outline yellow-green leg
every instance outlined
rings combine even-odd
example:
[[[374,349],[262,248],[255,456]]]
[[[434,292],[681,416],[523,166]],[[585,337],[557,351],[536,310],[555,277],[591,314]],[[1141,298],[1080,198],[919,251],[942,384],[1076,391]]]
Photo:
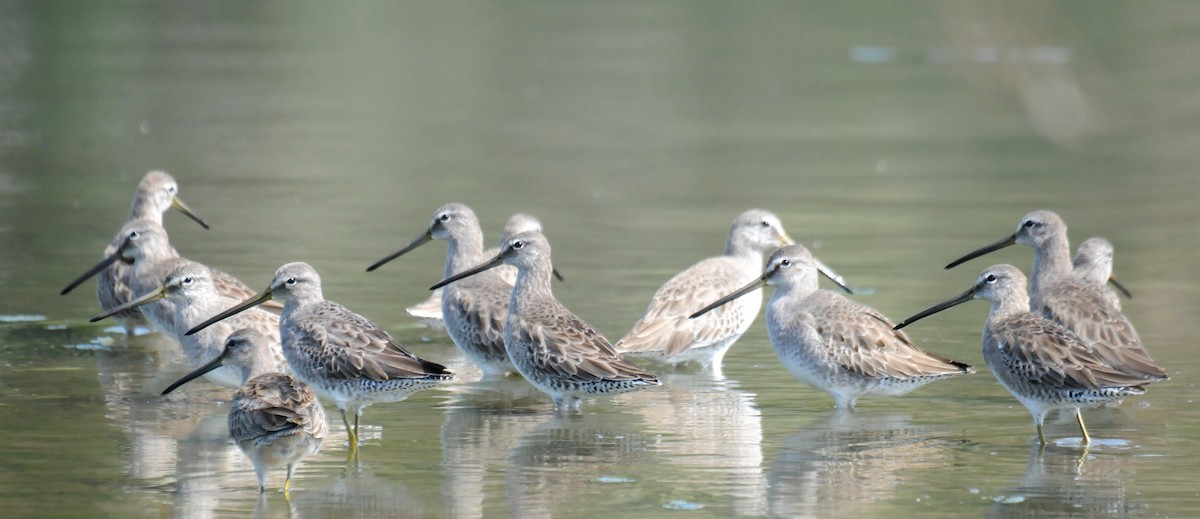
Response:
[[[1087,430],[1082,417],[1081,410],[1078,408],[1075,409],[1078,423],[1081,429],[1083,437],[1083,445],[1090,445],[1090,436]]]
[[[1037,430],[1039,441],[1040,446],[1044,447],[1046,444],[1045,435],[1044,437],[1043,427],[1041,423],[1036,423]]]
[[[283,487],[283,494],[286,499],[290,499],[290,491],[292,480],[291,474],[291,470],[289,468],[288,474],[285,480],[285,483]]]
[[[340,409],[341,416],[349,438],[349,445],[351,450],[356,450],[358,441],[357,434],[357,414],[355,417],[355,426],[352,428],[350,423],[346,415],[345,409]]]

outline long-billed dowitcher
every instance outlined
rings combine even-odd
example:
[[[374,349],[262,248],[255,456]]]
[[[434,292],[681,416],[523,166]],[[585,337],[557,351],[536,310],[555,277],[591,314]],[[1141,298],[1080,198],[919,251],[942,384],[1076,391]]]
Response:
[[[68,292],[83,282],[115,263],[126,261],[130,262],[129,286],[134,297],[143,296],[160,288],[162,281],[171,269],[186,261],[171,247],[166,230],[153,220],[141,219],[127,224],[123,229],[124,239],[116,251],[70,284],[62,293]],[[174,324],[174,309],[170,300],[160,299],[138,307],[144,317],[159,331],[180,340]],[[220,294],[240,300],[253,295],[254,291],[230,274],[210,268],[215,287]],[[279,305],[275,303],[274,308],[279,309]]]
[[[694,361],[719,372],[723,356],[736,340],[747,331],[758,314],[762,304],[762,296],[741,298],[695,319],[689,319],[701,306],[733,291],[761,275],[764,254],[792,242],[778,217],[765,209],[750,209],[737,216],[730,226],[723,254],[703,260],[674,276],[655,292],[643,316],[614,347],[623,354],[673,364]],[[818,262],[824,273],[846,288],[838,275]]]
[[[504,347],[503,333],[505,318],[513,285],[494,272],[488,271],[442,288],[441,310],[447,333],[469,360],[480,367],[485,376],[501,376],[514,370]],[[449,203],[436,210],[426,231],[401,250],[388,256],[369,267],[368,272],[434,239],[447,240],[448,248],[443,277],[449,277],[481,263],[485,258],[483,254],[483,238],[478,219],[470,208],[460,203]]]
[[[892,330],[893,323],[886,317],[870,307],[818,286],[818,269],[811,253],[800,244],[780,248],[771,255],[764,271],[759,278],[723,297],[691,315],[698,317],[766,285],[774,285],[776,289],[767,306],[768,335],[778,358],[793,376],[811,386],[832,394],[839,408],[853,408],[858,398],[870,394],[899,396],[928,383],[950,377],[975,372],[970,366],[921,350],[904,333]]]
[[[196,222],[206,230],[210,227],[177,197],[179,187],[174,178],[164,171],[153,170],[147,173],[140,181],[134,196],[126,223],[144,219],[150,220],[162,225],[165,211],[176,209]],[[99,273],[97,284],[97,299],[104,311],[123,304],[134,298],[129,284],[130,265],[122,260],[110,264]],[[130,310],[113,316],[129,335],[139,326],[147,323],[143,316],[136,310]],[[103,254],[106,258],[114,254],[126,237],[124,232],[119,232],[105,249]]]
[[[437,330],[445,330],[445,325],[442,314],[442,288],[433,291],[429,297],[420,303],[410,306],[405,309],[408,314],[421,320],[422,324]],[[500,243],[503,243],[513,236],[522,232],[532,231],[543,232],[540,221],[532,215],[525,213],[515,213],[507,220],[501,234]],[[515,282],[518,273],[515,268],[507,265],[502,265],[492,270],[511,287]],[[494,247],[483,250],[481,258],[492,258],[499,253],[499,247]],[[561,276],[556,270],[554,275],[561,280]]]
[[[518,270],[518,278],[512,290],[504,330],[504,341],[508,355],[518,372],[537,388],[550,396],[560,411],[580,408],[582,398],[599,395],[623,393],[662,383],[655,375],[626,361],[602,335],[556,300],[551,289],[552,264],[550,244],[540,232],[525,232],[515,236],[503,244],[497,256],[476,267],[463,271],[436,284],[431,289],[439,288],[503,264],[514,265]]]
[[[1092,237],[1080,243],[1072,260],[1072,272],[1083,280],[1100,287],[1104,287],[1103,293],[1107,296],[1108,301],[1119,310],[1121,306],[1120,298],[1117,293],[1107,289],[1107,285],[1111,284],[1120,294],[1132,300],[1132,294],[1112,274],[1113,269],[1114,247],[1107,239],[1100,237]]]
[[[253,329],[239,329],[228,336],[216,358],[180,379],[161,393],[166,395],[185,383],[223,366],[237,370],[241,383],[233,398],[228,416],[229,434],[240,449],[253,463],[261,492],[265,491],[267,471],[285,465],[288,472],[282,490],[285,496],[289,493],[295,469],[304,458],[317,452],[327,433],[325,414],[312,388],[278,369],[269,338]]]
[[[187,330],[208,318],[240,302],[236,299],[221,295],[215,287],[210,269],[200,263],[184,260],[179,262],[168,272],[159,288],[123,305],[108,310],[92,318],[92,322],[165,298],[171,301],[174,313],[172,321],[184,351],[193,369],[205,365],[217,357],[225,346],[226,339],[233,331],[241,329],[251,329],[262,335],[272,353],[272,359],[277,365],[276,371],[287,371],[286,362],[281,352],[278,315],[256,308],[230,317],[193,335],[183,335]],[[204,376],[212,382],[228,387],[239,387],[244,381],[234,367],[224,367],[206,372]]]
[[[1109,303],[1103,287],[1085,281],[1073,274],[1066,225],[1059,215],[1050,210],[1037,210],[1024,215],[1014,233],[994,243],[978,249],[947,265],[947,270],[968,260],[1017,243],[1032,247],[1035,251],[1030,288],[1030,310],[1062,325],[1073,332],[1090,345],[1113,366],[1120,366],[1128,373],[1140,373],[1148,382],[1167,379],[1167,373],[1150,356],[1127,317]]]
[[[284,356],[296,377],[312,387],[322,396],[336,403],[348,433],[352,453],[358,446],[358,422],[364,408],[374,403],[401,401],[416,391],[450,379],[454,376],[441,365],[418,358],[376,324],[340,305],[323,299],[320,277],[314,268],[302,261],[280,266],[266,290],[188,330],[185,335],[192,335],[217,322],[275,298],[284,302],[280,328]],[[346,414],[348,408],[355,415],[352,428]]]
[[[1032,413],[1040,444],[1045,445],[1043,422],[1047,413],[1054,409],[1074,409],[1086,445],[1091,441],[1079,409],[1119,401],[1128,396],[1144,394],[1145,385],[1153,381],[1123,363],[1114,363],[1097,348],[1090,345],[1064,326],[1029,311],[1029,297],[1025,291],[1026,278],[1016,267],[1001,264],[987,268],[978,277],[972,287],[958,296],[916,314],[897,325],[897,330],[933,314],[973,299],[984,299],[992,304],[982,335],[983,356],[990,369],[1004,387]]]

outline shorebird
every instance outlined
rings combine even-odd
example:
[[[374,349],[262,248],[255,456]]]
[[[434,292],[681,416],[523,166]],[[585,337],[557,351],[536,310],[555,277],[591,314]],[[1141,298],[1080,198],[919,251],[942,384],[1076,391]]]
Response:
[[[153,170],[147,173],[140,182],[134,196],[126,223],[146,219],[162,225],[165,211],[176,209],[206,229],[210,227],[177,197],[179,187],[174,178],[164,171]],[[130,287],[130,266],[127,262],[119,261],[110,264],[99,273],[97,284],[97,298],[103,310],[107,310],[125,303],[133,298]],[[148,323],[136,309],[115,315],[115,319],[125,330],[127,334],[132,335],[137,327]],[[115,236],[110,244],[106,246],[103,254],[106,258],[114,254],[126,237],[123,231]]]
[[[925,351],[915,346],[905,334],[892,329],[893,323],[875,309],[818,286],[818,267],[812,254],[801,245],[795,244],[775,250],[761,276],[691,315],[694,319],[767,285],[777,287],[767,306],[767,322],[769,338],[780,361],[794,377],[813,387],[832,394],[838,408],[854,408],[859,397],[871,394],[899,396],[930,382],[974,372],[973,367]]]
[[[125,238],[114,252],[70,284],[62,293],[67,293],[94,275],[121,261],[130,262],[129,285],[133,296],[139,297],[159,289],[162,281],[170,270],[187,260],[183,258],[171,247],[167,233],[163,227],[152,220],[144,219],[127,223],[122,232]],[[181,341],[181,337],[176,334],[173,305],[170,301],[161,299],[139,307],[138,311],[159,331]],[[220,294],[240,300],[254,294],[253,290],[230,274],[209,268],[214,284]],[[274,303],[273,308],[277,310],[282,307]]]
[[[504,323],[512,287],[494,272],[487,272],[442,288],[441,311],[446,331],[453,341],[471,362],[479,366],[485,376],[501,376],[514,370],[505,351],[503,336]],[[443,277],[449,277],[483,261],[483,237],[478,220],[471,208],[459,203],[449,203],[438,208],[431,219],[428,228],[407,246],[368,267],[368,272],[434,239],[446,240],[448,245]]]
[[[551,289],[552,264],[550,244],[540,232],[524,232],[511,238],[503,244],[498,255],[482,264],[449,277],[433,286],[432,290],[484,272],[502,264],[514,265],[518,270],[518,278],[512,290],[504,330],[504,341],[507,353],[517,371],[536,387],[551,397],[560,412],[579,408],[583,398],[599,395],[622,393],[662,384],[655,375],[626,361],[601,334],[555,299]]]
[[[1112,275],[1114,250],[1113,245],[1107,240],[1101,237],[1092,237],[1080,243],[1072,260],[1072,272],[1083,280],[1106,289],[1103,292],[1110,303],[1119,310],[1121,309],[1120,299],[1116,293],[1107,289],[1107,285],[1111,284],[1119,293],[1132,300],[1132,294]]]
[[[406,312],[410,315],[421,319],[422,324],[432,329],[445,331],[445,324],[442,313],[442,295],[443,289],[436,289],[426,300],[405,308]],[[525,213],[516,213],[509,218],[502,230],[500,243],[503,243],[513,236],[522,232],[531,231],[543,232],[540,221],[532,215]],[[515,268],[507,265],[502,265],[492,270],[511,287],[515,282],[518,273]],[[494,247],[483,250],[481,258],[492,258],[499,253],[499,247]],[[555,270],[555,276],[561,281],[561,275]]]
[[[284,356],[296,377],[313,388],[320,395],[336,403],[349,436],[351,453],[355,452],[358,444],[358,422],[364,408],[374,403],[401,401],[416,391],[450,379],[454,376],[441,365],[418,358],[375,323],[337,303],[324,300],[318,273],[307,263],[296,262],[283,265],[276,271],[268,289],[190,329],[184,335],[192,335],[217,322],[275,298],[284,302],[280,328]],[[346,416],[347,409],[354,413],[353,428]]]
[[[253,463],[261,492],[265,492],[267,472],[272,468],[286,466],[287,473],[282,492],[288,497],[295,469],[304,458],[317,452],[327,434],[325,414],[312,388],[288,374],[278,371],[269,339],[254,329],[240,329],[229,335],[217,357],[182,378],[163,391],[162,396],[196,378],[224,366],[236,370],[241,378],[241,384],[231,403],[228,419],[230,435],[240,449]]]
[[[274,371],[287,371],[287,364],[281,352],[279,330],[279,316],[256,308],[228,318],[193,335],[183,335],[187,330],[240,301],[220,294],[215,287],[210,269],[197,262],[184,260],[177,263],[164,278],[159,288],[123,305],[108,310],[92,318],[94,322],[124,311],[166,298],[170,301],[174,312],[172,321],[184,352],[193,368],[204,366],[217,357],[225,346],[226,340],[235,330],[251,329],[263,336],[275,365]],[[245,381],[235,367],[228,366],[207,371],[204,376],[212,382],[228,387],[237,388]]]
[[[895,327],[902,328],[925,317],[973,299],[984,299],[992,304],[982,335],[983,356],[990,369],[1002,385],[1031,412],[1037,431],[1040,445],[1046,445],[1043,424],[1046,414],[1053,409],[1074,409],[1086,445],[1091,441],[1081,414],[1081,408],[1118,402],[1125,397],[1145,393],[1144,386],[1158,379],[1152,379],[1122,363],[1115,363],[1097,347],[1086,342],[1065,327],[1029,310],[1029,298],[1025,291],[1026,277],[1012,265],[997,265],[985,269],[978,277],[972,287],[958,296],[916,314]]]
[[[1073,332],[1090,345],[1113,366],[1119,365],[1128,373],[1140,373],[1148,382],[1167,378],[1167,372],[1151,358],[1127,317],[1109,303],[1105,288],[1085,281],[1073,274],[1070,255],[1066,224],[1055,212],[1040,209],[1024,216],[1014,233],[994,243],[978,249],[947,265],[947,270],[968,260],[1017,243],[1032,247],[1035,253],[1030,288],[1030,310],[1062,325]]]
[[[767,210],[751,209],[736,217],[730,227],[723,254],[703,260],[674,276],[655,292],[643,316],[614,347],[623,354],[671,364],[695,362],[718,371],[724,354],[750,327],[762,305],[762,297],[745,297],[695,319],[688,318],[704,304],[733,291],[761,275],[764,254],[782,246],[793,243],[777,216]],[[817,263],[824,273],[846,290],[851,291],[836,273],[822,264]]]

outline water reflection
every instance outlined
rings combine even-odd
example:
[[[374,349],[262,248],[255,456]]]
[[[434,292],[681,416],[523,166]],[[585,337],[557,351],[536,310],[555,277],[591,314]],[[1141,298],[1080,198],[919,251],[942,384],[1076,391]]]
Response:
[[[460,518],[483,518],[488,476],[496,477],[503,467],[509,451],[516,444],[519,437],[539,423],[539,416],[546,414],[552,407],[547,405],[543,394],[523,379],[514,377],[503,379],[482,381],[454,386],[450,389],[454,395],[445,410],[445,417],[441,431],[443,479],[443,493],[447,517]]]
[[[774,517],[803,517],[852,516],[870,511],[872,506],[895,498],[904,472],[945,466],[951,459],[950,442],[937,438],[936,430],[912,424],[910,416],[903,414],[884,414],[836,409],[815,423],[805,425],[783,442],[784,448],[770,463],[768,481],[770,515]]]
[[[331,470],[323,471],[327,476],[311,478],[303,492],[293,491],[293,496],[289,504],[290,518],[335,518],[339,519],[397,517],[426,517],[436,515],[426,508],[418,493],[410,488],[405,482],[386,473],[381,463],[379,471],[369,462],[349,465],[341,471]]]
[[[1134,456],[1128,452],[1104,452],[1099,449],[1062,448],[1053,446],[1043,450],[1036,448],[1031,449],[1024,476],[1013,485],[990,497],[994,504],[986,512],[986,517],[1003,518],[1015,517],[1030,518],[1086,517],[1126,517],[1142,511],[1146,508],[1137,494],[1127,492],[1125,480],[1127,475],[1133,473]]]
[[[644,433],[640,424],[633,423],[625,417],[611,413],[597,413],[565,415],[554,413],[521,432],[505,459],[506,464],[505,479],[509,516],[525,518],[546,518],[598,510],[608,506],[619,509],[620,505],[609,487],[638,480],[638,475],[629,473],[635,466],[646,467],[648,448],[655,440]]]
[[[664,440],[655,447],[665,464],[705,475],[704,490],[730,498],[732,512],[739,516],[762,516],[766,510],[766,480],[763,473],[762,432],[762,416],[755,404],[753,394],[740,389],[737,381],[722,378],[718,370],[691,373],[683,372],[660,374],[665,387],[645,395],[629,395],[630,400],[636,398],[646,401],[635,410],[647,423],[648,431],[664,435]],[[706,477],[715,477],[716,481],[709,481]]]

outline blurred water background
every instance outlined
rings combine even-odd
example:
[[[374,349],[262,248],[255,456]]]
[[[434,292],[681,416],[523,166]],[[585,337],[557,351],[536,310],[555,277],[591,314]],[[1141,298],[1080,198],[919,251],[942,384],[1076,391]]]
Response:
[[[1197,150],[1200,128],[1200,4],[1181,2],[506,2],[118,2],[0,1],[0,354],[0,508],[6,516],[283,517],[731,517],[1179,517],[1200,515],[1194,459],[1200,450],[1194,347],[1200,313]],[[897,320],[966,289],[983,266],[1006,261],[1028,270],[1032,253],[1018,246],[945,272],[944,263],[1010,232],[1029,209],[1054,208],[1069,223],[1073,244],[1099,234],[1116,245],[1116,273],[1135,295],[1124,308],[1172,380],[1152,386],[1147,395],[1085,415],[1098,445],[1082,450],[1072,419],[1048,425],[1054,444],[1039,454],[1029,414],[984,369],[978,342],[987,304],[970,303],[908,329],[922,347],[974,364],[981,373],[928,386],[902,399],[866,398],[854,414],[833,412],[832,399],[795,381],[776,361],[760,320],[727,355],[723,378],[661,368],[667,387],[587,404],[583,416],[554,417],[548,400],[520,382],[483,385],[446,336],[422,329],[402,311],[440,278],[445,247],[438,241],[367,275],[366,266],[422,233],[437,205],[465,201],[479,214],[490,246],[508,215],[521,210],[540,216],[566,282],[554,284],[557,297],[614,341],[637,320],[654,290],[672,274],[721,249],[731,218],[748,207],[778,212],[790,232],[867,294],[854,296]],[[167,169],[180,181],[182,198],[213,226],[206,232],[175,213],[166,217],[173,244],[186,256],[233,273],[259,290],[285,261],[307,260],[322,273],[326,295],[380,323],[419,354],[462,372],[461,382],[367,412],[361,463],[346,464],[340,420],[323,451],[301,467],[290,504],[277,492],[258,495],[250,465],[226,438],[227,391],[201,382],[174,398],[157,392],[189,369],[175,344],[153,333],[127,338],[108,323],[87,323],[98,310],[91,282],[65,297],[57,292],[94,263],[123,221],[137,181],[150,169]]]

